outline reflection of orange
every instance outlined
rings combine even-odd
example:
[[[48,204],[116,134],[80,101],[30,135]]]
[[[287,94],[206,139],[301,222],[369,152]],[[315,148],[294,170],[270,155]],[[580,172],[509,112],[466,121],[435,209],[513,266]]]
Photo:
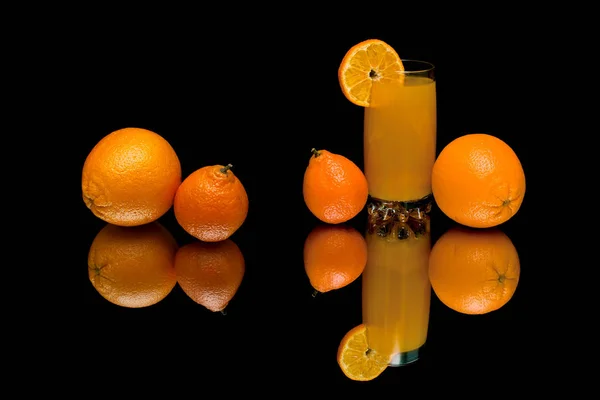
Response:
[[[452,140],[441,152],[435,162],[432,171],[432,189],[435,200],[440,209],[450,218],[463,225],[476,228],[488,228],[496,226],[509,220],[519,209],[524,198],[526,186],[524,172],[519,159],[511,147],[499,138],[486,134],[467,134]]]
[[[101,139],[90,152],[85,161],[82,173],[82,193],[84,202],[94,215],[106,222],[122,226],[135,226],[155,221],[171,208],[177,188],[181,182],[181,169],[180,162],[173,148],[163,137],[149,130],[138,128],[124,128],[113,132]]]
[[[305,270],[311,284],[316,291],[323,293],[344,287],[356,280],[363,273],[367,260],[367,245],[363,236],[355,228],[344,225],[331,225],[323,224],[315,227],[306,238],[304,246],[304,260]]]
[[[518,284],[520,273],[520,262],[516,248],[506,234],[496,228],[480,230],[457,226],[444,233],[435,243],[429,256],[429,277],[433,290],[441,302],[455,311],[467,314],[484,314],[498,309],[507,303],[512,297]]]
[[[188,296],[197,303],[212,311],[223,311],[234,296],[240,286],[245,270],[245,260],[238,246],[230,239],[217,242],[206,242],[196,241],[183,246],[178,251],[175,258],[175,268],[179,285]]]
[[[175,271],[173,266],[177,245],[171,233],[156,221],[145,225],[134,227],[121,227],[110,224],[106,225],[96,236],[89,251],[88,262],[89,279],[99,294],[112,303],[125,307],[136,308],[149,306],[157,303],[166,297],[171,291],[176,283]]]

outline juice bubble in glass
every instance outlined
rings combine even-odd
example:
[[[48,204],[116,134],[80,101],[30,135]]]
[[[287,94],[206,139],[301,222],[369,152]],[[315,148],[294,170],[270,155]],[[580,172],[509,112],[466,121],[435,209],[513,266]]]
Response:
[[[415,201],[431,195],[431,173],[436,154],[436,85],[434,65],[424,61],[402,60],[405,69],[399,81],[375,81],[372,86],[370,107],[365,107],[364,122],[364,168],[368,183],[370,196],[379,199],[408,202]]]

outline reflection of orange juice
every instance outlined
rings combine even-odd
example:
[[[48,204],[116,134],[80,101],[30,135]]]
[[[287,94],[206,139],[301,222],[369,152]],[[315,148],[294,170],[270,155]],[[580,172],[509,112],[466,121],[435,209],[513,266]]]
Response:
[[[368,233],[366,237],[368,245],[368,260],[362,277],[362,301],[363,321],[367,328],[368,348],[390,359],[390,365],[400,365],[415,361],[418,357],[418,349],[425,344],[428,329],[431,289],[428,277],[428,260],[430,249],[430,233],[417,236],[411,235],[405,239],[398,239],[394,234],[384,237]]]
[[[371,106],[365,108],[364,123],[364,167],[371,196],[381,199],[399,201],[409,201],[421,199],[431,193],[431,173],[436,153],[436,85],[430,70],[429,75],[417,73],[406,75],[403,81],[374,82],[371,94]],[[422,63],[430,68],[434,68],[430,64]]]

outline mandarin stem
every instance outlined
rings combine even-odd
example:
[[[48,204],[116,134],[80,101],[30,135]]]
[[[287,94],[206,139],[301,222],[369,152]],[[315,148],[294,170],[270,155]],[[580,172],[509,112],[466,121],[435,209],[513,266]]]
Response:
[[[221,172],[225,174],[227,174],[227,171],[231,169],[234,166],[231,164],[227,164],[227,165],[220,169],[220,173]]]
[[[320,293],[319,291],[315,289],[312,294],[313,299],[314,298]]]
[[[316,157],[318,157],[320,155],[320,151],[316,150],[316,148],[312,148],[311,151],[314,155]]]
[[[226,314],[227,316],[227,309],[225,308],[219,312],[221,313],[221,314],[225,316]]]

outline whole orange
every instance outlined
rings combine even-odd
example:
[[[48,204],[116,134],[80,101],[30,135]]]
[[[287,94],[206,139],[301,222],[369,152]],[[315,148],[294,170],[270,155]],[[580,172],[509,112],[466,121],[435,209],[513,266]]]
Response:
[[[136,308],[151,306],[164,299],[171,291],[176,283],[176,276],[174,266],[174,259],[178,247],[176,241],[169,231],[157,222],[153,222],[142,226],[132,227],[125,227],[109,224],[102,228],[93,240],[88,254],[88,271],[90,281],[99,294],[112,303],[123,307]]]
[[[175,267],[178,283],[184,292],[195,302],[214,312],[219,311],[223,312],[236,293],[241,284],[245,271],[245,261],[242,253],[237,245],[230,238],[223,241],[213,243],[197,241],[182,246],[178,251],[175,257]]]
[[[332,153],[326,150],[319,150],[313,149],[311,158],[305,171],[303,183],[303,194],[305,203],[311,212],[320,220],[327,223],[336,224],[346,222],[354,217],[365,207],[368,196],[368,187],[366,178],[363,172],[354,162],[342,155]]]
[[[524,170],[518,157],[509,145],[497,137],[487,134],[476,133],[464,135],[455,139],[445,146],[435,161],[432,171],[432,190],[435,201],[442,212],[455,221],[463,225],[476,228],[489,228],[505,222],[518,212],[523,201],[526,187]]]
[[[232,164],[226,166],[216,165],[202,167],[192,173],[181,183],[175,195],[174,206],[174,214],[178,223],[191,235],[200,240],[208,242],[222,241],[228,238],[241,227],[247,217],[249,202],[244,186],[231,170]]]
[[[505,305],[512,297],[516,290],[520,275],[520,262],[516,248],[508,236],[497,228],[477,229],[459,226],[446,231],[435,243],[430,253],[429,260],[429,276],[432,289],[440,301],[450,308],[458,312],[466,314],[484,314],[498,309]]]
[[[152,131],[140,128],[125,128],[114,131],[102,138],[93,148],[86,158],[82,173],[82,193],[85,204],[97,217],[109,223],[122,226],[136,226],[155,221],[169,210],[173,203],[174,195],[181,181],[181,166],[177,155],[172,147],[163,137]]]
[[[313,288],[318,292],[323,293],[342,288],[355,281],[363,272],[367,262],[367,244],[365,238],[357,230],[350,226],[321,224],[312,229],[305,240],[303,256],[305,271]]]

